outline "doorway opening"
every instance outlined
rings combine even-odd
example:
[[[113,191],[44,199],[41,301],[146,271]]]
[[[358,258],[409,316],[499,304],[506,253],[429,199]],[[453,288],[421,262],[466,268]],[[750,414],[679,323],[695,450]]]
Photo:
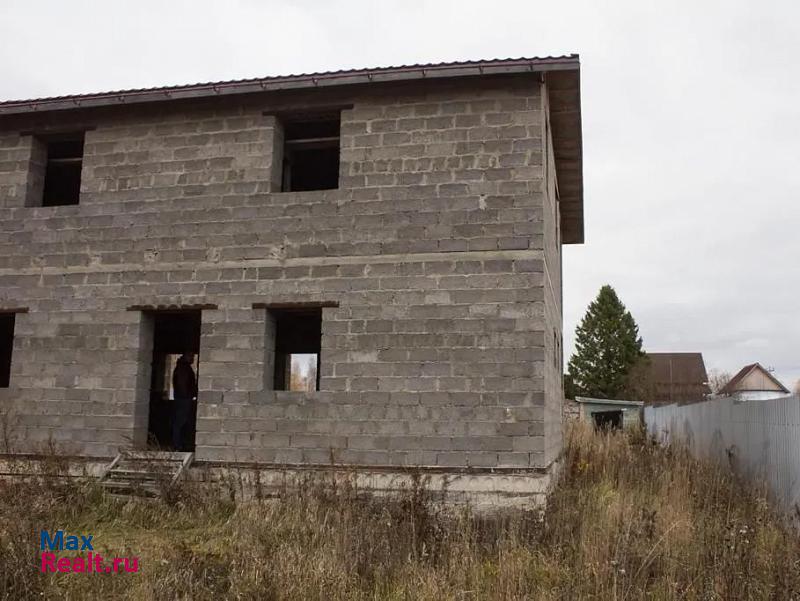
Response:
[[[199,374],[199,362],[201,319],[201,310],[178,310],[174,311],[157,311],[153,313],[153,335],[148,427],[148,447],[158,449],[171,449],[181,451],[194,451],[195,443],[197,404],[197,378]]]
[[[597,430],[609,431],[622,429],[623,425],[623,412],[620,410],[614,410],[610,411],[604,411],[591,413]]]

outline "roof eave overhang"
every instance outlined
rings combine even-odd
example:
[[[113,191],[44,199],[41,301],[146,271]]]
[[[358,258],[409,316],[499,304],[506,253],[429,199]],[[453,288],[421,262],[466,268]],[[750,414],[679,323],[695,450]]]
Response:
[[[602,399],[586,397],[576,396],[575,401],[582,404],[598,404],[615,405],[641,407],[645,405],[643,401],[636,401],[617,399]]]
[[[549,73],[546,75],[550,122],[552,130],[552,139],[558,190],[559,205],[561,217],[561,237],[564,244],[584,244],[583,174],[582,145],[582,125],[580,83],[580,71],[577,66],[575,69]]]

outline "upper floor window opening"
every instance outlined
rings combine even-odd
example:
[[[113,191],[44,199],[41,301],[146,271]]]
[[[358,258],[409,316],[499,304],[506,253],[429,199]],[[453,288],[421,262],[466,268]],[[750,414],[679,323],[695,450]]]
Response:
[[[46,161],[41,206],[51,206],[74,205],[79,204],[84,144],[84,131],[72,134],[67,134],[46,138],[41,141],[46,147]]]
[[[341,116],[338,110],[335,114],[327,113],[283,118],[284,145],[283,152],[282,191],[305,191],[335,189],[339,187],[340,131]]]

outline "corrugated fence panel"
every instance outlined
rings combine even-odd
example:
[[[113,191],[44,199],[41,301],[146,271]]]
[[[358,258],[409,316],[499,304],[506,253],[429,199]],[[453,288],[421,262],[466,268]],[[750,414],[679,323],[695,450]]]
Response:
[[[685,444],[696,457],[712,460],[731,467],[750,479],[767,483],[777,502],[788,511],[800,510],[800,396],[796,395],[772,400],[738,402],[724,396],[693,404],[645,407],[644,415],[649,434],[664,444],[678,443]]]

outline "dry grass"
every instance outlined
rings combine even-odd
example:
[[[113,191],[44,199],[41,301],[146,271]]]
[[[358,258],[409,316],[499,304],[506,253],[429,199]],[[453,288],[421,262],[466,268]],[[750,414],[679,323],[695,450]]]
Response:
[[[762,496],[715,468],[691,460],[682,451],[658,448],[638,433],[603,437],[579,427],[570,432],[561,480],[552,495],[543,522],[535,512],[503,512],[486,517],[464,510],[446,512],[430,502],[420,487],[394,499],[364,498],[351,488],[309,484],[277,500],[232,504],[216,491],[186,490],[170,503],[124,502],[106,497],[92,486],[45,479],[38,483],[0,483],[0,599],[336,599],[443,600],[492,599],[800,599],[800,545],[796,531],[787,529]],[[38,573],[38,531],[48,527],[93,534],[101,553],[141,556],[143,573],[106,576],[71,574],[52,575]]]

